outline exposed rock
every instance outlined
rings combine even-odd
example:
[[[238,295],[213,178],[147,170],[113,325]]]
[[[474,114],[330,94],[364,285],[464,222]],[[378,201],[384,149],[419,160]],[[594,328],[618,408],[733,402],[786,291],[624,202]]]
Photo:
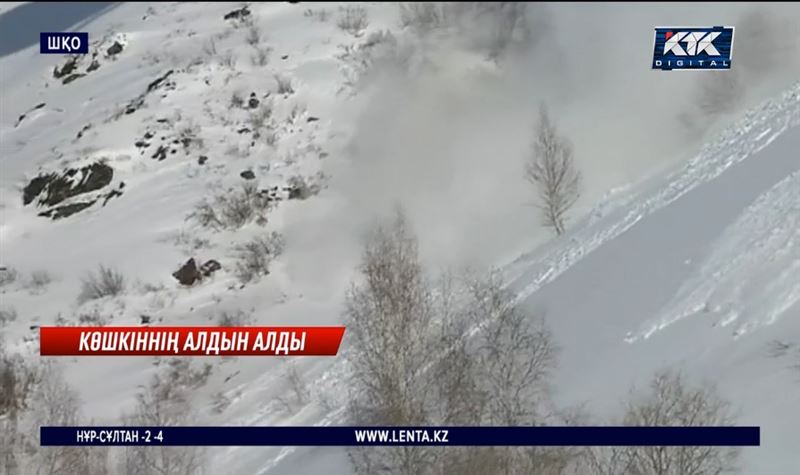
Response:
[[[106,194],[105,198],[103,202],[103,207],[107,204],[109,200],[113,198],[122,196],[122,191],[118,190],[113,190]]]
[[[289,55],[282,55],[281,58],[283,60],[287,60],[289,57]]]
[[[221,264],[217,261],[212,259],[205,262],[200,268],[200,270],[203,276],[207,277],[211,275],[218,270],[222,268]]]
[[[161,161],[167,158],[167,152],[168,148],[164,145],[160,145],[154,154],[153,154],[151,158]]]
[[[97,162],[79,169],[69,168],[60,175],[56,173],[41,174],[31,180],[23,190],[23,204],[28,206],[37,196],[39,197],[38,206],[53,206],[71,197],[97,190],[108,185],[113,180],[113,168],[103,163]],[[79,173],[81,177],[77,184],[74,179]]]
[[[309,116],[307,119],[307,123],[315,122],[319,120],[319,118],[314,116]]]
[[[83,137],[84,133],[89,130],[92,126],[92,124],[90,123],[86,125],[77,133],[76,140],[77,140]]]
[[[149,93],[158,88],[166,81],[169,76],[173,74],[174,70],[168,70],[166,73],[149,84],[146,91]]]
[[[239,129],[238,128],[237,133],[241,134],[246,133],[248,133],[252,131],[249,129],[250,128],[244,127]]]
[[[172,274],[173,277],[179,281],[182,285],[189,286],[193,285],[197,281],[201,279],[202,275],[198,269],[194,258],[190,258],[180,269]]]
[[[251,170],[245,170],[240,173],[240,175],[243,179],[250,180],[254,179],[256,178],[255,173]]]
[[[62,84],[66,85],[74,81],[75,80],[85,76],[85,74],[81,73],[74,73],[66,77],[62,80]]]
[[[108,48],[107,53],[108,56],[113,56],[118,54],[122,52],[124,48],[122,44],[117,41],[116,40],[112,46]]]
[[[52,218],[50,219],[56,220],[71,216],[93,205],[98,200],[92,200],[90,201],[73,203],[54,207],[39,213],[38,216]]]
[[[250,15],[251,13],[248,7],[245,6],[241,8],[231,11],[224,15],[224,20],[231,20],[229,19],[239,20],[244,18]]]
[[[248,102],[248,106],[250,109],[254,109],[260,106],[260,101],[255,97],[255,93],[251,93],[251,95],[249,98]]]
[[[168,71],[148,85],[146,91],[141,94],[129,102],[125,109],[124,113],[129,115],[135,112],[144,105],[146,96],[167,83],[167,79],[173,74],[174,70],[168,70]],[[157,122],[168,122],[168,119],[157,119]]]
[[[54,79],[59,79],[72,73],[76,69],[78,57],[77,56],[73,57],[70,57],[64,65],[59,70],[58,66],[54,67],[53,73]]]
[[[150,324],[152,320],[152,317],[148,315],[140,315],[140,324],[145,325]]]
[[[96,70],[99,69],[100,65],[100,64],[95,58],[87,68],[86,71],[88,73]]]
[[[207,162],[208,158],[208,157],[204,155],[200,155],[198,159],[198,163],[199,165],[203,165]]]

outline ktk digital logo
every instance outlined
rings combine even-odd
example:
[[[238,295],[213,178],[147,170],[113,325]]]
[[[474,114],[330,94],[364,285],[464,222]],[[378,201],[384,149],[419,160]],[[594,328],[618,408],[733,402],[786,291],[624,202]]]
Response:
[[[714,26],[716,27],[693,27],[655,28],[655,42],[652,68],[663,70],[725,70],[730,69],[733,44],[734,27]]]

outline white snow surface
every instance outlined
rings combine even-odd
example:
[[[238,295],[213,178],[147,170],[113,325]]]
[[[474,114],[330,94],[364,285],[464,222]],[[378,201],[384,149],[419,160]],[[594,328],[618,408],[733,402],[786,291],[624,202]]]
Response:
[[[338,45],[362,42],[336,28],[336,9],[326,22],[301,14],[305,8],[320,9],[322,5],[259,4],[252,7],[272,51],[266,67],[251,64],[253,49],[243,43],[244,28],[235,28],[221,17],[237,5],[128,3],[112,9],[85,26],[93,40],[126,45],[116,59],[103,59],[99,69],[65,86],[51,76],[53,66],[64,59],[38,55],[38,48],[29,48],[0,59],[0,264],[18,269],[21,279],[0,290],[0,307],[15,309],[20,317],[0,329],[9,347],[34,356],[39,350],[33,325],[76,324],[78,316],[99,312],[113,325],[138,325],[140,314],[156,315],[158,323],[174,325],[215,324],[221,310],[250,312],[252,324],[328,325],[341,323],[341,298],[353,271],[343,268],[323,291],[296,277],[292,242],[265,279],[241,289],[229,267],[195,288],[180,288],[170,275],[188,256],[231,262],[233,246],[263,231],[281,231],[296,223],[308,223],[339,205],[337,194],[324,192],[305,201],[283,201],[270,215],[266,229],[253,224],[235,232],[205,230],[185,218],[202,198],[242,183],[239,172],[252,169],[260,186],[282,185],[294,174],[314,178],[331,161],[346,161],[356,103],[343,91]],[[603,196],[584,196],[586,214],[560,239],[544,241],[501,268],[520,305],[545,312],[561,350],[555,385],[557,401],[564,405],[584,403],[601,419],[614,416],[632,385],[643,385],[657,368],[682,367],[691,377],[712,382],[740,410],[742,424],[762,426],[762,447],[744,450],[743,473],[800,474],[797,444],[800,418],[796,364],[800,359],[800,125],[800,84],[748,112],[693,156],[638,183],[625,184]],[[211,359],[214,369],[207,384],[193,394],[197,420],[204,425],[323,425],[343,423],[342,358],[303,358],[296,363],[314,395],[310,404],[289,415],[277,400],[287,392],[278,358]],[[57,222],[37,216],[33,205],[22,206],[21,189],[36,173],[83,165],[102,158],[115,171],[114,185],[125,181],[124,195]],[[61,358],[67,380],[81,393],[86,417],[110,424],[133,404],[136,392],[160,368],[155,358]],[[223,447],[209,450],[210,474],[351,473],[342,448]],[[255,143],[235,131],[246,123],[247,111],[229,109],[232,92],[271,97],[280,126],[277,146]],[[81,276],[101,262],[121,269],[129,279],[128,291],[123,297],[77,303]],[[181,150],[161,161],[151,159],[155,146],[142,155],[134,143],[148,131],[170,138],[188,126],[202,130],[203,148]],[[154,91],[137,112],[115,116],[156,78],[172,68],[175,89]],[[394,5],[370,5],[370,31],[396,27]],[[44,291],[30,288],[27,276],[44,269],[55,279]],[[293,78],[294,94],[279,95],[272,75],[278,73]],[[326,240],[328,220],[321,218],[310,240]],[[211,409],[219,393],[231,402],[221,414]],[[220,63],[230,51],[235,69]],[[204,52],[213,36],[216,55]],[[771,352],[775,342],[786,343],[784,351]],[[205,165],[198,164],[198,155],[210,157]]]

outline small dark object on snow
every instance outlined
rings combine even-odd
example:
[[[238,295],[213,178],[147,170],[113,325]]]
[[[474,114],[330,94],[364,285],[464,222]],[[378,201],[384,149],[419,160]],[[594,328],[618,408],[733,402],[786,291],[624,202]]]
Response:
[[[240,175],[243,179],[250,180],[257,178],[252,170],[245,170],[240,173]]]
[[[70,83],[77,79],[81,78],[81,77],[85,76],[85,74],[79,73],[73,73],[75,74],[71,74],[63,79],[61,83],[65,85]]]
[[[282,55],[281,58],[283,60],[285,60],[289,58],[289,55]]]
[[[249,98],[248,103],[248,107],[252,109],[256,108],[260,105],[260,101],[253,95]]]
[[[87,66],[86,73],[91,72],[96,70],[99,69],[100,65],[100,64],[95,58],[95,61],[94,59],[88,68]]]
[[[120,53],[123,49],[123,45],[117,41],[116,40],[112,46],[108,48],[107,53],[108,56],[112,56]]]
[[[321,120],[317,117],[313,116],[309,116],[307,119],[307,123],[315,122]]]
[[[249,128],[245,127],[242,128],[237,130],[237,133],[241,134],[246,133],[252,132],[251,131]]]
[[[224,20],[235,19],[241,19],[250,15],[250,11],[246,5],[240,9],[234,10],[224,15]]]
[[[221,264],[217,261],[212,259],[205,262],[200,268],[201,273],[205,277],[209,276],[215,272],[221,269]]]
[[[146,325],[151,323],[151,321],[152,317],[148,315],[140,315],[140,322],[142,325]]]
[[[160,145],[156,151],[152,156],[153,159],[156,159],[160,161],[164,160],[168,156],[166,155],[167,149],[167,147]]]
[[[204,155],[200,155],[198,159],[198,164],[200,165],[204,165],[208,159],[208,157]]]
[[[190,258],[180,269],[171,275],[178,280],[183,285],[188,286],[192,285],[203,277],[198,269],[194,258]]]

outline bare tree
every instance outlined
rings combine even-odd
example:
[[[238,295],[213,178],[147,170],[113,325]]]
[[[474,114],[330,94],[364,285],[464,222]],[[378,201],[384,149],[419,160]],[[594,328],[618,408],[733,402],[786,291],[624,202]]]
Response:
[[[362,282],[353,286],[346,298],[346,316],[348,320],[348,332],[352,350],[346,354],[352,372],[352,392],[348,409],[351,420],[357,425],[426,425],[430,421],[433,381],[424,369],[435,346],[433,342],[432,297],[427,285],[417,251],[417,241],[410,230],[403,212],[398,211],[393,221],[388,225],[377,226],[369,235],[364,248],[360,270]],[[431,450],[425,447],[352,448],[350,455],[357,473],[389,473],[416,474],[425,472],[431,461]]]
[[[137,396],[137,405],[134,413],[124,418],[126,425],[155,426],[186,425],[191,418],[192,413],[189,398],[190,392],[205,383],[211,366],[199,371],[190,368],[188,360],[176,359],[170,362],[170,368],[166,374],[156,374],[147,388]],[[198,447],[152,446],[125,446],[120,468],[123,473],[150,473],[166,475],[190,475],[203,474],[205,469],[204,451]]]
[[[35,433],[40,426],[79,426],[80,401],[77,392],[64,381],[60,368],[52,364],[45,367],[41,381],[34,394],[34,398],[30,433]],[[109,471],[107,447],[74,446],[54,446],[52,447],[41,447],[31,455],[26,472],[38,475],[107,475]]]
[[[377,227],[366,242],[360,270],[362,279],[347,295],[348,334],[351,347],[346,354],[351,370],[350,418],[357,425],[520,425],[543,424],[549,422],[546,407],[549,403],[548,379],[556,361],[556,348],[544,321],[518,307],[496,277],[458,281],[446,274],[435,286],[423,270],[417,251],[417,242],[402,213],[398,212],[391,224]],[[498,447],[371,447],[351,449],[350,454],[357,473],[466,473],[491,474],[533,473],[563,474],[573,459],[565,450]],[[481,330],[476,334],[472,331],[476,326]]]
[[[621,424],[629,426],[729,426],[734,424],[735,420],[729,403],[719,397],[712,387],[705,386],[691,387],[679,372],[663,371],[656,374],[650,384],[649,392],[633,396],[627,405]],[[590,470],[601,475],[623,473],[638,475],[720,475],[735,472],[740,450],[735,447],[683,446],[675,447],[642,447],[598,448],[587,451]]]
[[[20,448],[25,442],[24,434],[20,429],[20,421],[32,403],[32,394],[41,377],[39,369],[27,361],[20,355],[11,354],[6,351],[2,339],[0,339],[0,438],[3,442],[0,446],[0,470],[7,475],[15,475],[21,473],[21,457]]]
[[[574,163],[572,147],[569,141],[558,134],[549,117],[546,107],[542,105],[539,112],[539,122],[532,153],[525,166],[525,177],[536,189],[539,199],[538,205],[541,209],[543,214],[543,223],[547,226],[552,228],[557,235],[563,234],[565,230],[566,213],[576,202],[580,196],[581,176]]]
[[[469,298],[467,304],[465,320],[480,326],[471,350],[473,384],[479,388],[476,408],[480,410],[480,424],[496,426],[525,426],[552,423],[550,412],[551,401],[549,387],[550,376],[556,365],[557,349],[552,336],[543,318],[517,305],[512,294],[502,287],[501,282],[496,274],[491,274],[486,278],[472,279],[468,282]],[[564,448],[492,447],[468,454],[466,465],[482,467],[483,473],[502,474],[527,473],[564,474],[575,456]]]

